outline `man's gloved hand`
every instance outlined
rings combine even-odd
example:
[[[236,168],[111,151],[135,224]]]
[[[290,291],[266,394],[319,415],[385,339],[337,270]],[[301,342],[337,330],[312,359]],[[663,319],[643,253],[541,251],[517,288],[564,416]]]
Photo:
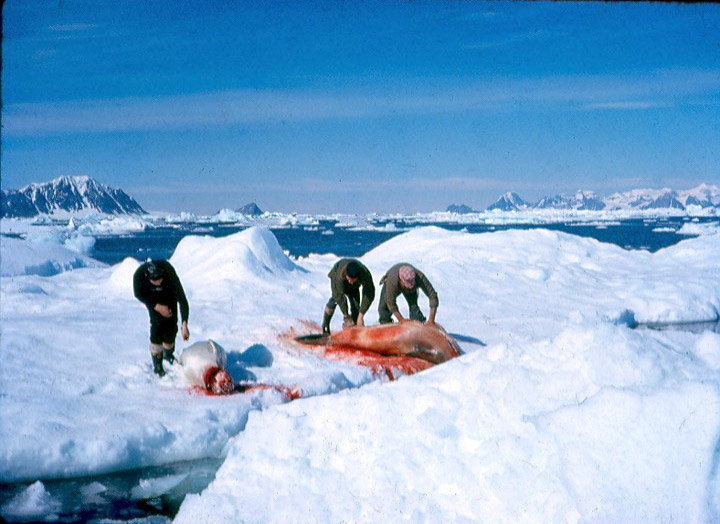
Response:
[[[352,318],[353,317],[347,316],[345,316],[343,322],[343,328],[351,327],[355,325],[355,323]]]

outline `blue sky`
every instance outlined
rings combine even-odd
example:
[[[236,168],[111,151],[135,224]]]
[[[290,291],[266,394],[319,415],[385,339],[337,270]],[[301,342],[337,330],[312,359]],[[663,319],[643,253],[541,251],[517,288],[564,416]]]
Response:
[[[514,190],[527,200],[589,188],[602,195],[640,187],[687,189],[703,182],[720,185],[720,4],[573,2],[215,1],[6,0],[3,9],[2,136],[2,189],[10,189],[67,175],[86,175],[130,193],[148,210],[209,213],[255,201],[263,210],[291,212],[425,212],[463,203],[482,210],[505,191]]]

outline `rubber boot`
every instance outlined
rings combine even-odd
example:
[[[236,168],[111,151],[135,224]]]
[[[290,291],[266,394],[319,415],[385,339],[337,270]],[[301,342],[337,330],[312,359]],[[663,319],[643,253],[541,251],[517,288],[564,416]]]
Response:
[[[330,310],[326,307],[324,311],[324,313],[322,325],[322,330],[323,334],[329,334],[330,332],[330,321],[332,317],[334,311]]]
[[[169,364],[173,364],[175,360],[174,357],[174,348],[170,348],[172,349],[164,349],[163,352],[163,359],[167,361]]]
[[[156,354],[158,355],[152,354],[153,369],[154,373],[160,377],[162,377],[166,374],[163,368],[163,364],[162,362],[163,358],[163,354]]]

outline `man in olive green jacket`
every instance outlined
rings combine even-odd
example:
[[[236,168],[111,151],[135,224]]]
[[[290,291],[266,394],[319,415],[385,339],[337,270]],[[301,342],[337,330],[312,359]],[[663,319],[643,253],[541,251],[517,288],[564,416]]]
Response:
[[[328,274],[331,284],[331,291],[332,295],[325,307],[322,328],[324,333],[330,333],[330,321],[334,313],[336,305],[339,305],[344,318],[343,327],[347,327],[355,325],[364,326],[363,318],[370,306],[375,296],[375,289],[370,271],[360,262],[354,259],[345,258],[338,261]],[[360,298],[360,290],[362,286],[362,302]]]
[[[391,323],[393,314],[399,322],[405,320],[398,308],[396,301],[398,296],[402,293],[408,303],[410,319],[425,322],[426,319],[418,305],[418,287],[428,296],[430,310],[427,322],[434,325],[437,308],[439,303],[437,293],[423,272],[406,263],[399,263],[390,268],[380,281],[382,285],[378,308],[380,324]]]

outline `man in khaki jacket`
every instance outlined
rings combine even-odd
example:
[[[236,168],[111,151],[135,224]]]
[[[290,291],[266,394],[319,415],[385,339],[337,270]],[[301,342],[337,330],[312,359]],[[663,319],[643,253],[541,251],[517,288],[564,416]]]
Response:
[[[434,325],[439,301],[436,291],[423,272],[406,263],[399,263],[390,268],[380,281],[382,285],[378,308],[380,324],[392,322],[392,314],[399,321],[405,320],[397,305],[397,298],[401,293],[405,298],[409,307],[409,316],[411,320],[427,321],[418,305],[418,289],[422,289],[428,298],[430,310],[427,322]]]

